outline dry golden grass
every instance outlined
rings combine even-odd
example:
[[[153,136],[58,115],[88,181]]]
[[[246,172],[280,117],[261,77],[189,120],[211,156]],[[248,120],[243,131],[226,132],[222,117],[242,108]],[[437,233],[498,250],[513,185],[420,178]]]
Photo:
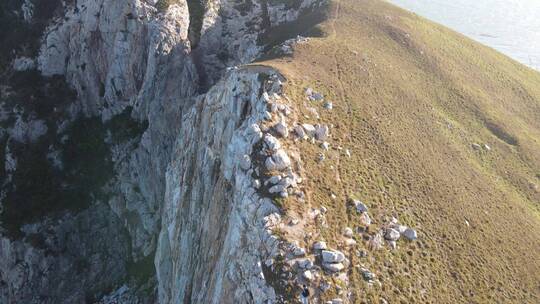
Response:
[[[299,112],[299,122],[333,124],[331,146],[352,150],[351,159],[336,149],[331,150],[323,163],[316,162],[317,155],[323,149],[305,141],[297,145],[303,157],[309,206],[327,206],[328,227],[315,227],[328,242],[340,238],[343,227],[358,227],[358,216],[346,211],[346,198],[353,195],[368,203],[376,227],[385,216],[397,216],[402,223],[418,228],[420,239],[412,243],[400,241],[398,250],[370,252],[368,258],[358,259],[352,253],[352,264],[364,264],[378,275],[383,285],[368,287],[354,269],[349,273],[359,303],[378,303],[381,297],[392,303],[540,303],[540,74],[492,50],[451,31],[381,1],[371,0],[342,0],[331,4],[331,18],[320,26],[326,36],[298,46],[293,57],[263,62],[280,70],[288,79],[287,92]],[[334,111],[323,110],[322,104],[305,101],[304,89],[312,86],[334,104]],[[301,115],[312,116],[306,108],[306,104],[317,108],[322,118],[318,121]],[[472,149],[471,143],[488,144],[492,151]],[[288,208],[298,211],[304,207],[295,205]],[[336,201],[329,198],[333,192],[337,195]],[[358,250],[366,247],[359,241]]]

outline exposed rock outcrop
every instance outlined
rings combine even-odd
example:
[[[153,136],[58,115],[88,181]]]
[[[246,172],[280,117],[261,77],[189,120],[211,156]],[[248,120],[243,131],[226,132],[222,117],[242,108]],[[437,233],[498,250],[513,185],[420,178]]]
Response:
[[[152,0],[80,0],[59,3],[43,36],[39,56],[32,58],[25,53],[17,55],[10,67],[19,72],[33,71],[34,65],[46,79],[64,79],[76,92],[76,96],[62,107],[55,123],[43,122],[34,113],[1,133],[0,139],[7,142],[3,162],[10,172],[17,170],[18,155],[8,152],[12,141],[34,142],[43,138],[61,137],[58,142],[70,141],[63,132],[82,115],[100,117],[105,123],[124,113],[140,123],[147,122],[141,133],[116,143],[109,129],[105,139],[114,172],[106,183],[107,197],[93,200],[81,210],[63,209],[49,219],[31,225],[33,232],[23,229],[21,239],[2,237],[0,277],[17,277],[10,286],[0,284],[0,300],[20,302],[69,303],[87,301],[108,293],[101,301],[152,301],[156,289],[161,303],[197,302],[201,303],[234,302],[260,302],[275,299],[275,292],[264,276],[261,263],[276,254],[278,240],[263,223],[266,216],[277,211],[270,197],[260,197],[262,176],[257,179],[251,178],[256,166],[263,167],[251,153],[263,134],[257,124],[263,120],[273,120],[267,101],[279,96],[281,86],[279,80],[269,86],[268,77],[278,77],[274,71],[256,67],[232,69],[226,74],[226,67],[250,62],[281,39],[271,36],[271,29],[311,14],[326,2],[321,0],[281,1],[251,1],[245,5],[223,0],[201,1],[203,13],[196,13],[190,1],[171,1],[171,6]],[[285,198],[297,182],[289,167],[293,161],[284,148],[278,148],[266,158],[270,169],[281,172],[278,195]],[[143,298],[132,286],[121,289],[124,283],[132,284],[134,275],[128,266],[133,265],[138,269],[155,255],[155,266],[136,277],[150,290]],[[29,24],[43,13],[26,0],[19,15]],[[46,154],[59,170],[63,167],[64,153],[51,145]],[[282,137],[288,137],[288,128],[284,121],[273,121]],[[50,241],[63,231],[73,231],[74,239]],[[46,246],[42,249],[30,241],[30,234],[45,239]],[[281,105],[276,109],[286,116],[291,110]],[[74,265],[80,265],[82,272],[72,272]],[[1,122],[8,124],[10,120],[2,114]],[[157,281],[157,288],[152,284],[153,276]],[[44,267],[48,271],[34,272]]]

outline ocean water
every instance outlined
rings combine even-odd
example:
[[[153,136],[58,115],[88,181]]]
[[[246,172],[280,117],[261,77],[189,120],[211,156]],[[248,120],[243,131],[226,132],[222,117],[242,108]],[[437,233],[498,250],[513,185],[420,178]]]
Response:
[[[444,25],[475,40],[493,48],[522,63],[540,71],[540,0],[387,0],[392,3],[433,21]]]

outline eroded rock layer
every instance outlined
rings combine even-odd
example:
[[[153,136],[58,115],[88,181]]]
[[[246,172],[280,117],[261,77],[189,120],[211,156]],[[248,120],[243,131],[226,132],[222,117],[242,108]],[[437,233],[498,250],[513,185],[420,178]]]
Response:
[[[269,94],[280,94],[281,75],[263,67],[225,68],[250,62],[289,36],[270,36],[272,29],[313,13],[325,3],[319,0],[288,1],[237,1],[95,0],[62,1],[12,0],[2,3],[5,24],[32,34],[20,37],[6,32],[2,63],[0,114],[1,181],[0,278],[0,303],[50,303],[119,302],[202,303],[260,303],[277,300],[277,295],[263,274],[262,262],[276,254],[278,243],[263,219],[276,210],[269,195],[260,195],[254,187],[255,162],[249,160],[264,133],[259,127],[262,121],[272,119],[267,110]]]

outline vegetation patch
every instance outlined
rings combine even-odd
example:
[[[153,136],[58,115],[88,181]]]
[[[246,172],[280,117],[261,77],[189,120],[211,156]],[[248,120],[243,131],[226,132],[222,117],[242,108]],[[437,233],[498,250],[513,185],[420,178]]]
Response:
[[[59,136],[49,134],[40,138],[38,142],[25,144],[14,142],[10,142],[10,149],[17,159],[17,168],[13,175],[13,181],[5,186],[8,190],[3,206],[3,211],[0,217],[3,226],[15,237],[20,236],[20,228],[23,224],[38,220],[43,217],[66,211],[76,212],[85,209],[95,200],[106,197],[106,193],[102,189],[113,176],[113,164],[109,145],[104,141],[109,131],[115,143],[121,143],[131,139],[139,139],[147,127],[147,122],[139,123],[132,119],[130,115],[132,109],[128,109],[104,125],[99,117],[89,118],[81,117],[74,121],[63,135]],[[50,146],[60,151],[63,168],[56,168],[47,157]],[[64,135],[68,138],[64,142],[56,138]]]
[[[0,29],[0,40],[2,43],[0,46],[0,71],[6,71],[11,62],[16,54],[21,56],[34,57],[38,54],[40,43],[40,39],[44,30],[54,16],[60,15],[62,8],[62,0],[37,0],[31,1],[34,6],[34,13],[30,22],[24,20],[20,11],[24,1],[20,0],[4,0],[0,2]],[[73,1],[67,1],[68,3]]]
[[[151,277],[155,275],[155,268],[154,263],[155,253],[152,253],[138,261],[137,262],[133,261],[129,262],[127,266],[127,270],[128,276],[132,279],[136,281],[137,285],[141,285],[147,282]]]

